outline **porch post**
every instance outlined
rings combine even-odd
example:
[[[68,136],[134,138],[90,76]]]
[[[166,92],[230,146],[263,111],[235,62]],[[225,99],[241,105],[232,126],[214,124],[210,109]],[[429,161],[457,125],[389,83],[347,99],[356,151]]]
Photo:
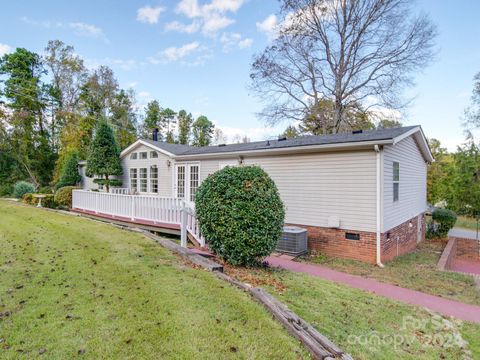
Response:
[[[182,200],[181,219],[181,246],[186,248],[187,246],[187,211],[186,204],[184,200]]]

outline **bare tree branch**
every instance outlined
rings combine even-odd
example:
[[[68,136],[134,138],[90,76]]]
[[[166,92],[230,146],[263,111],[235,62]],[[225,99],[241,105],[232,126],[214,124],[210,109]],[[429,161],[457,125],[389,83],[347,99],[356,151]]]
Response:
[[[349,124],[352,108],[363,109],[371,107],[372,99],[376,106],[398,109],[404,108],[406,104],[401,95],[404,88],[413,84],[412,75],[426,66],[433,58],[436,29],[425,14],[411,14],[413,0],[281,0],[281,21],[276,40],[254,59],[251,70],[252,89],[267,105],[260,115],[270,123],[276,123],[287,120],[303,120],[325,100],[332,101],[335,115],[321,121],[332,121],[328,127],[337,132]]]

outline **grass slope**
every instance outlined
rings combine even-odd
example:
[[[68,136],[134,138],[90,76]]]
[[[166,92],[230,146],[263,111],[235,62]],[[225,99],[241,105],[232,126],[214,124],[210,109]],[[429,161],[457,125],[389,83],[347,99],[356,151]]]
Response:
[[[358,360],[389,359],[405,360],[422,359],[469,359],[469,351],[473,355],[472,359],[480,359],[480,325],[449,319],[447,324],[441,316],[431,314],[423,309],[393,301],[389,299],[304,274],[280,270],[252,270],[227,267],[227,273],[241,280],[266,289],[299,315],[308,321],[321,332]],[[462,339],[468,343],[463,350],[456,339]]]
[[[341,259],[323,256],[311,256],[307,258],[307,261],[316,263],[341,271],[370,278],[438,296],[476,305],[480,305],[480,291],[477,290],[474,280],[471,276],[455,273],[437,271],[437,264],[446,243],[442,241],[427,240],[420,244],[416,251],[399,257],[392,261],[387,263],[383,269],[357,261]]]
[[[96,359],[102,358],[145,359],[151,358],[204,359],[264,359],[268,358],[295,359],[308,357],[304,349],[281,328],[261,306],[252,301],[249,296],[227,285],[208,272],[184,266],[177,257],[140,235],[88,220],[0,201],[0,359],[35,358],[62,359],[77,357]]]

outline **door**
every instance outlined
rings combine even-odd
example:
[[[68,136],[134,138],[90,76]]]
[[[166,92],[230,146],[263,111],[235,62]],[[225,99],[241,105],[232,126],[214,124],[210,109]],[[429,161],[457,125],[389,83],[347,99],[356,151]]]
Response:
[[[200,169],[199,164],[176,164],[175,167],[175,172],[174,193],[177,198],[185,199],[190,205],[194,206],[195,195],[199,185],[200,179],[200,175],[199,171]]]

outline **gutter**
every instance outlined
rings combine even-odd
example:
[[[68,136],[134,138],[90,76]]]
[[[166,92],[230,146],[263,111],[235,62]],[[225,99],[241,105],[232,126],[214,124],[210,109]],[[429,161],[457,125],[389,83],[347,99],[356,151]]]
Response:
[[[377,144],[373,146],[376,153],[376,265],[381,268],[385,268],[381,261],[381,241],[382,221],[383,217],[382,200],[382,188],[383,162],[383,148]]]

